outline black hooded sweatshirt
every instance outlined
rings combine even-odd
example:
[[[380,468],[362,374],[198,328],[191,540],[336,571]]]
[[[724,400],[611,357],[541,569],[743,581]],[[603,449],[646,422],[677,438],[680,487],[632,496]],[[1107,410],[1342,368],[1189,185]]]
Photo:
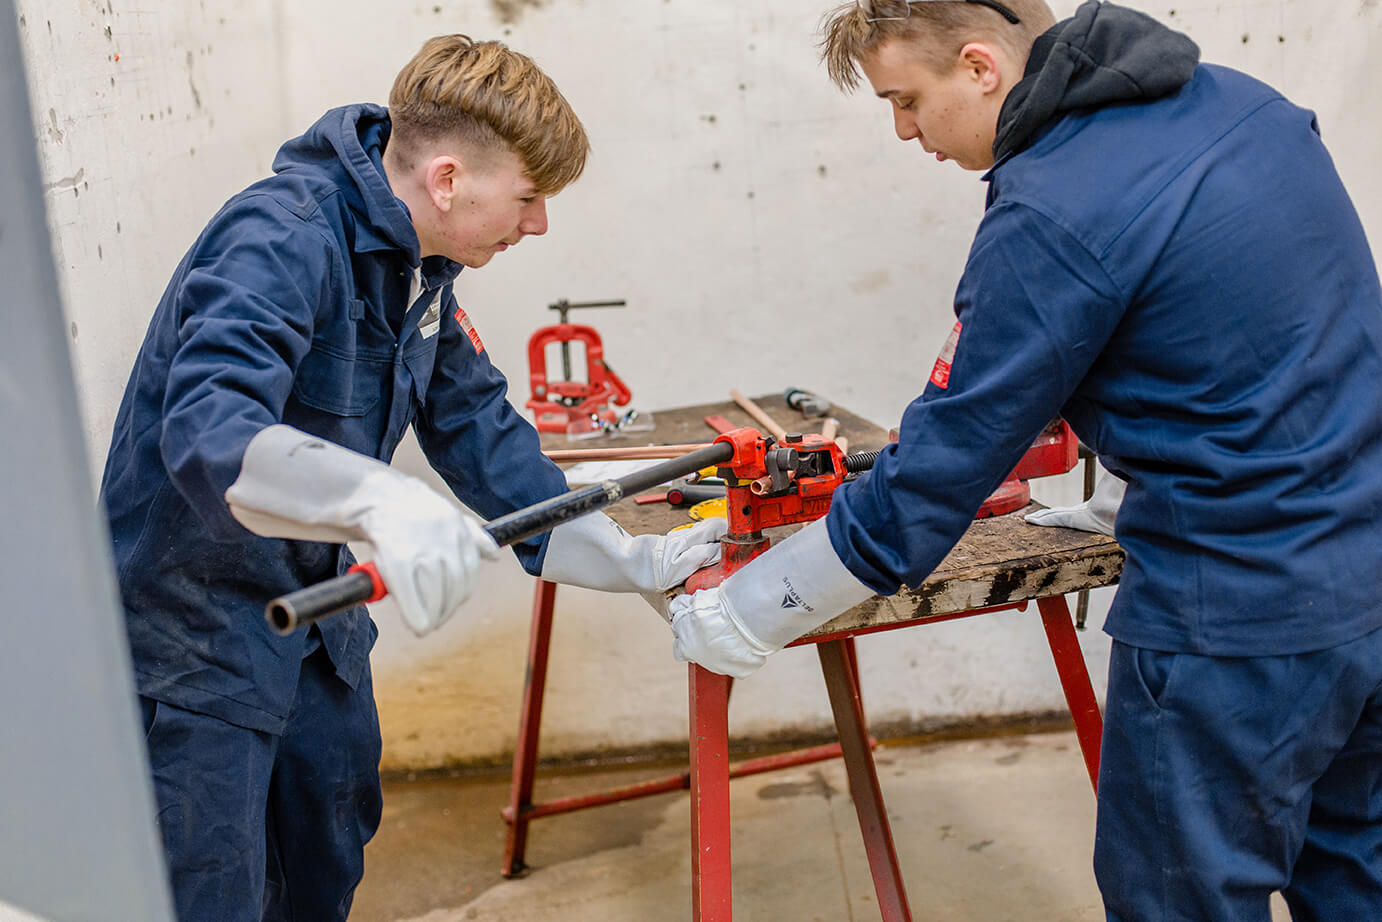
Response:
[[[1199,49],[1191,39],[1132,9],[1091,0],[1081,5],[1073,17],[1054,26],[1035,40],[1022,80],[1010,91],[1001,108],[993,150],[995,165],[1026,148],[1065,113],[1102,107],[1111,104],[1157,99],[1180,89],[1191,77],[1199,60]]]

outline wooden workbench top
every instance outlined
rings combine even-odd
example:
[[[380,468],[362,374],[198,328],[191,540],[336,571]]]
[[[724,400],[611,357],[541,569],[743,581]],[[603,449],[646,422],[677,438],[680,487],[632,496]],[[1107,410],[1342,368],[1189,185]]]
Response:
[[[933,573],[916,589],[905,588],[892,597],[873,597],[803,638],[879,627],[1116,584],[1122,571],[1123,551],[1111,537],[1068,529],[1030,525],[1017,513],[976,521]],[[564,436],[543,435],[544,449],[580,447],[629,447],[647,444],[679,444],[712,440],[716,436],[703,417],[717,413],[737,425],[755,425],[735,403],[729,401],[655,412],[656,430],[624,437],[569,441]],[[686,510],[661,504],[638,505],[627,499],[606,510],[632,534],[663,533],[690,520]],[[849,439],[851,452],[881,449],[887,442],[887,431],[837,406],[829,414],[840,421],[839,435]],[[788,431],[819,432],[821,419],[805,420],[800,413],[787,407],[780,395],[753,398],[766,412]],[[767,532],[776,540],[795,529],[783,528]]]

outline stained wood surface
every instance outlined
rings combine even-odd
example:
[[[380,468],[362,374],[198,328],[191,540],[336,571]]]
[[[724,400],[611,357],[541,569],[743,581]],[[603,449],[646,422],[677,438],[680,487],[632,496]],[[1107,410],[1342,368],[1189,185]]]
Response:
[[[928,619],[971,610],[1116,584],[1122,572],[1123,552],[1113,538],[1069,529],[1031,525],[1022,518],[1025,511],[976,521],[933,573],[917,589],[905,588],[892,597],[873,597],[811,633],[806,638]],[[715,433],[702,419],[708,415],[723,415],[736,425],[757,426],[739,406],[729,401],[655,412],[656,430],[624,437],[571,441],[560,435],[543,435],[545,449],[577,447],[618,447],[651,444],[671,444],[713,440]],[[660,504],[638,505],[629,498],[605,510],[632,534],[662,533],[690,521],[687,510]],[[828,414],[840,421],[839,435],[849,439],[851,453],[879,449],[887,443],[887,431],[835,405]],[[806,419],[778,394],[753,399],[789,432],[819,433],[824,418]],[[792,527],[768,530],[775,541],[796,529]]]

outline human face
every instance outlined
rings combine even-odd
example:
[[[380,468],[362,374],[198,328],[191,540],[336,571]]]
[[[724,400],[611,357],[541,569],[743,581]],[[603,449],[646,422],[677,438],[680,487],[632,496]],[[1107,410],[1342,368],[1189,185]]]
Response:
[[[951,64],[938,73],[915,42],[894,39],[883,43],[859,64],[877,95],[891,103],[896,134],[903,141],[915,140],[941,163],[950,160],[967,170],[985,170],[993,165],[992,149],[999,110],[1009,88],[1003,72],[1010,69],[1004,53],[995,46],[978,43],[966,44]]]
[[[423,245],[423,255],[442,255],[470,268],[483,267],[497,254],[516,244],[525,236],[545,234],[548,228],[546,196],[537,190],[516,153],[506,150],[486,151],[484,156],[472,156],[464,161],[448,155],[435,158],[427,168],[426,191],[433,207],[425,231],[419,226],[419,238]]]

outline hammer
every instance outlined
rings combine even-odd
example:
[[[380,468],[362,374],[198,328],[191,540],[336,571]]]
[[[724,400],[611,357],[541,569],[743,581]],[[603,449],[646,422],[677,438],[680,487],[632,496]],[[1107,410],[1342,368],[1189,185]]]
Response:
[[[801,389],[789,387],[784,392],[784,398],[789,407],[799,410],[806,417],[824,416],[830,410],[831,404],[828,399]]]

